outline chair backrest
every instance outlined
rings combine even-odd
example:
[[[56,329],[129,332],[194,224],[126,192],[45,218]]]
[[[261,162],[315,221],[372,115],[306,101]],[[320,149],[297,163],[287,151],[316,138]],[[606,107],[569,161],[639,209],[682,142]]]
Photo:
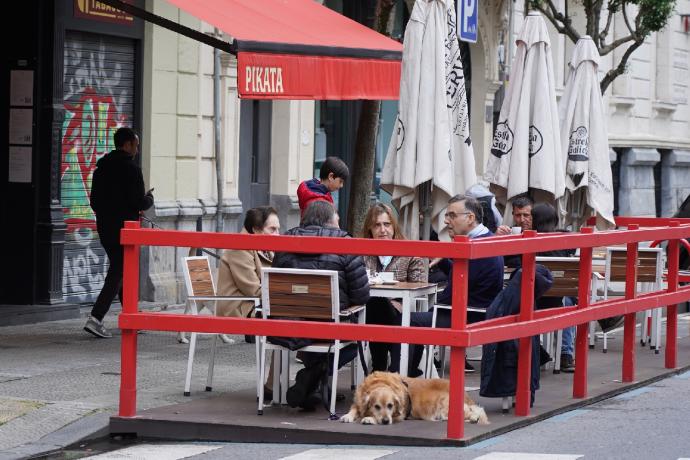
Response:
[[[553,283],[550,289],[543,295],[551,297],[578,297],[580,257],[542,257],[540,256],[536,258],[536,263],[545,266],[551,273],[553,277]]]
[[[301,318],[324,321],[333,320],[339,323],[339,295],[338,272],[331,270],[315,270],[272,268],[263,268],[261,285],[262,307],[265,317],[278,318]]]
[[[662,258],[663,252],[662,248],[638,248],[637,283],[661,283],[663,268]],[[617,247],[608,247],[606,258],[606,271],[605,275],[606,283],[613,282],[625,282],[627,269],[627,252],[625,248]]]
[[[183,257],[183,271],[185,279],[185,284],[188,296],[215,296],[216,292],[215,285],[211,271],[208,256],[196,256],[192,257]]]

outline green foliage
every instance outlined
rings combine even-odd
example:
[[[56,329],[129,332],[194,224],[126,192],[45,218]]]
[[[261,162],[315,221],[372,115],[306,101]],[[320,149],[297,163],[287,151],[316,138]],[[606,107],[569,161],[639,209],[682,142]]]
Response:
[[[640,19],[638,23],[637,31],[644,36],[646,36],[653,32],[663,29],[666,25],[675,8],[677,0],[628,0],[628,3],[638,5],[640,12]]]

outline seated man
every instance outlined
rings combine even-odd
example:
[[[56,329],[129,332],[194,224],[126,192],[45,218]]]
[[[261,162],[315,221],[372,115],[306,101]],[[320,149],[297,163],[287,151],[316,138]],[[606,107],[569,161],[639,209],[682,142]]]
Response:
[[[522,228],[522,232],[533,229],[532,218],[532,210],[534,206],[533,200],[527,196],[519,196],[512,200],[512,210],[513,226]],[[512,268],[519,268],[521,265],[521,255],[509,255],[505,257],[505,266]],[[511,227],[504,225],[500,225],[496,231],[496,235],[508,235],[512,232]]]
[[[475,308],[487,308],[503,288],[504,266],[503,257],[497,256],[469,261],[468,293],[468,306]],[[468,196],[458,195],[450,199],[445,216],[445,222],[451,238],[457,235],[466,235],[473,239],[494,236],[481,222],[482,212],[481,206],[477,200]],[[450,261],[445,261],[448,271],[448,285],[437,297],[437,303],[452,305],[452,267]],[[423,346],[414,346],[411,350],[409,372],[410,376],[415,377],[422,374],[418,367],[422,356]],[[431,327],[433,311],[426,312],[415,312],[411,314],[411,325],[421,327]],[[438,309],[436,327],[450,328],[451,323],[451,311],[447,309]],[[482,315],[475,315],[469,314],[468,322],[476,322],[482,319]],[[466,362],[466,370],[471,373],[475,370]]]
[[[361,256],[312,253],[276,253],[273,262],[273,267],[284,268],[334,270],[339,272],[339,297],[341,310],[356,305],[364,305],[369,299],[369,285],[365,265]],[[330,366],[332,354],[310,353],[302,353],[302,360],[305,367],[297,373],[294,385],[287,390],[287,403],[292,407],[300,407],[306,410],[313,410],[320,400],[317,390],[325,359]],[[337,215],[333,206],[327,201],[320,200],[311,202],[305,211],[300,226],[289,230],[286,235],[304,236],[349,237],[346,232],[338,228]],[[339,364],[344,365],[356,357],[357,351],[355,345],[341,349]]]

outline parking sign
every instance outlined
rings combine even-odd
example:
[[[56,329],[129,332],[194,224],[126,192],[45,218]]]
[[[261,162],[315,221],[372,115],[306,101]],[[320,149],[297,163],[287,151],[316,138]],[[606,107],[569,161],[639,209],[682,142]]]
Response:
[[[468,42],[476,43],[477,39],[478,15],[478,4],[479,0],[457,0],[458,36],[460,40]]]

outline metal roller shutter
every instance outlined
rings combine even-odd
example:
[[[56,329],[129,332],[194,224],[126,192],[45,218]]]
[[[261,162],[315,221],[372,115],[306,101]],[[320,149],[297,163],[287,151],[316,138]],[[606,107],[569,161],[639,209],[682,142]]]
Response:
[[[63,96],[65,115],[61,135],[62,148],[61,157],[61,201],[67,226],[64,255],[63,291],[67,302],[93,302],[101,289],[107,269],[107,257],[98,240],[95,218],[89,203],[92,176],[97,160],[114,148],[112,137],[118,127],[131,125],[134,118],[134,88],[135,44],[134,40],[102,35],[68,31],[65,38],[64,57],[64,92]]]

